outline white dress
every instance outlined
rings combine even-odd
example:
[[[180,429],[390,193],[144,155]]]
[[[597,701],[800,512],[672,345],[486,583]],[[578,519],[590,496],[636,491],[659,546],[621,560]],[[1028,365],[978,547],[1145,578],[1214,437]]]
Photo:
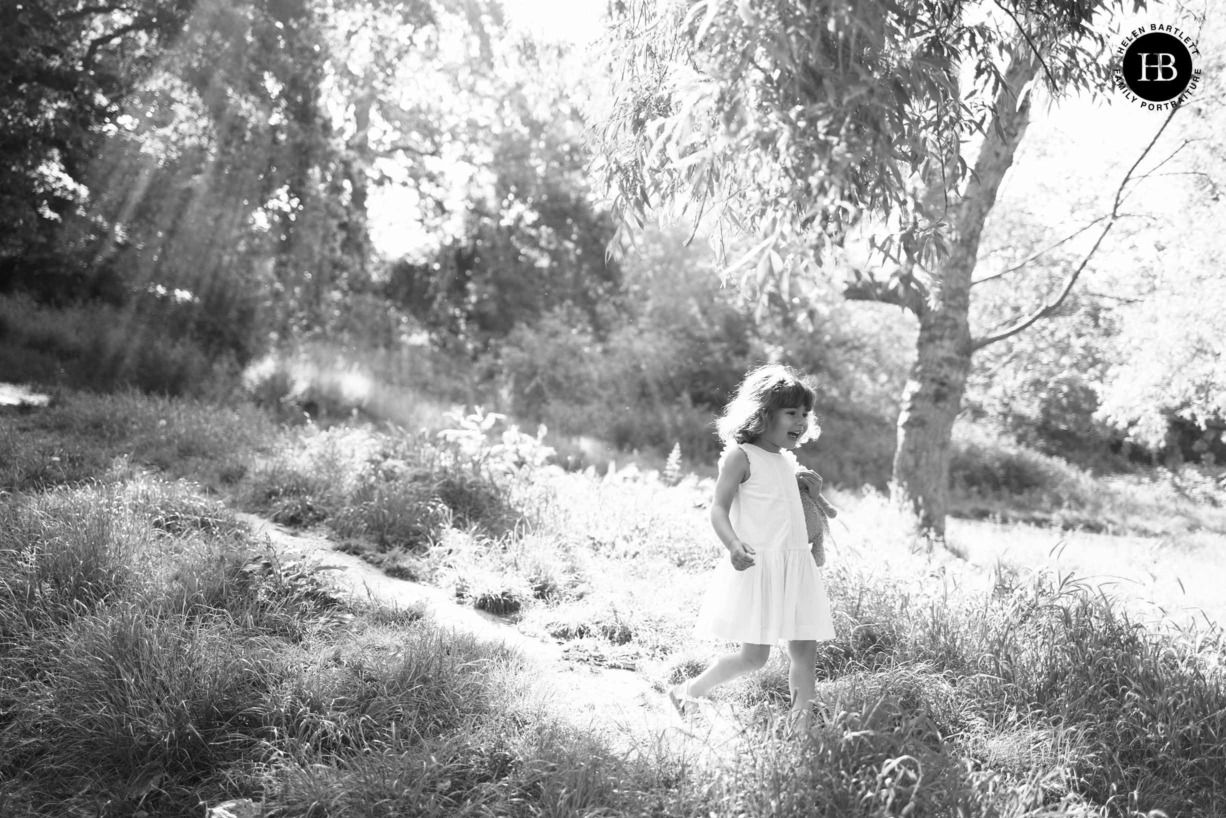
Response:
[[[737,536],[754,550],[755,565],[743,571],[737,571],[726,556],[716,569],[700,610],[696,630],[700,636],[745,643],[772,644],[780,640],[827,640],[835,637],[829,603],[820,570],[811,556],[796,477],[797,463],[791,454],[773,453],[749,443],[740,445],[749,460],[749,477],[741,483],[730,507],[730,521]]]

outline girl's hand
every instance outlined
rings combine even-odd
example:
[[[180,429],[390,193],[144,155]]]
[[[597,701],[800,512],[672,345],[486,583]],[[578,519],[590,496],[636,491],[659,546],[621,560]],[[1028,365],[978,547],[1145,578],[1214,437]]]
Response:
[[[817,473],[809,469],[803,469],[797,472],[797,477],[800,482],[807,485],[810,490],[810,494],[815,497],[820,494],[823,487],[824,482],[821,476]]]
[[[755,552],[749,545],[737,540],[729,548],[732,565],[738,571],[743,571],[755,564],[754,556]]]

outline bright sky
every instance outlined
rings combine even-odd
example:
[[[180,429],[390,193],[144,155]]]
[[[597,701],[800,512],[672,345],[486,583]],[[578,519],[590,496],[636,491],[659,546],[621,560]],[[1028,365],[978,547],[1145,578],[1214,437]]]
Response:
[[[606,0],[502,0],[508,19],[530,30],[544,34],[548,38],[573,41],[578,44],[591,43],[601,32],[601,16],[604,12]]]

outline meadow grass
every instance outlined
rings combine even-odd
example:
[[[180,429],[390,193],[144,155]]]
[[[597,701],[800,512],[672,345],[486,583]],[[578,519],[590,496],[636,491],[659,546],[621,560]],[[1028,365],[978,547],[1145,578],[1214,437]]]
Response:
[[[1226,515],[1221,492],[1209,475],[1195,467],[1147,472],[1096,475],[1058,458],[1045,455],[974,424],[956,425],[951,466],[951,513],[960,517],[1039,525],[1061,529],[1152,537],[1190,534],[1205,528],[1226,534]]]
[[[1210,815],[1226,810],[1226,653],[1220,629],[1142,620],[1133,603],[1082,577],[918,552],[880,494],[834,494],[846,521],[826,572],[838,635],[818,651],[820,721],[807,736],[783,738],[778,720],[787,703],[786,664],[777,654],[763,671],[719,689],[716,700],[744,729],[738,752],[721,755],[670,742],[614,750],[597,730],[567,721],[533,663],[511,650],[438,628],[426,613],[365,607],[337,596],[310,563],[275,553],[240,526],[227,503],[253,503],[269,514],[302,497],[349,546],[393,570],[456,589],[468,604],[513,616],[527,632],[580,645],[663,686],[700,672],[715,649],[688,635],[707,572],[719,557],[705,519],[710,479],[624,467],[601,476],[546,467],[542,443],[480,413],[455,418],[449,435],[425,436],[370,426],[279,429],[240,410],[146,398],[64,395],[45,413],[0,418],[4,487],[0,507],[0,809],[3,815],[191,816],[226,798],[251,797],[267,816],[373,815],[964,815],[971,816]],[[436,520],[414,506],[445,508]]]
[[[103,395],[62,391],[54,393],[48,407],[35,413],[17,411],[7,415],[0,427],[0,491],[34,491],[86,481],[124,480],[132,471],[149,468],[221,489],[242,479],[261,450],[275,443],[279,434],[266,414],[244,404],[229,406],[198,399],[171,399],[129,391]]]

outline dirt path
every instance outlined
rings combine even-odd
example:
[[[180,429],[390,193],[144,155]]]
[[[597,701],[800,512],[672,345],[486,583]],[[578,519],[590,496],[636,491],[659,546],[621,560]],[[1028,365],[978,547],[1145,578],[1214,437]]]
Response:
[[[733,723],[712,723],[701,736],[682,733],[662,693],[634,671],[599,667],[566,659],[562,645],[527,636],[506,620],[459,604],[443,590],[391,577],[357,557],[335,550],[333,543],[324,536],[294,532],[253,514],[237,513],[238,518],[248,525],[257,538],[265,538],[280,554],[307,557],[320,566],[338,589],[358,599],[401,608],[423,604],[438,625],[510,646],[538,665],[542,693],[555,706],[550,709],[578,728],[599,733],[610,746],[626,754],[658,753],[662,744],[684,742],[711,751],[732,751],[739,732]]]

